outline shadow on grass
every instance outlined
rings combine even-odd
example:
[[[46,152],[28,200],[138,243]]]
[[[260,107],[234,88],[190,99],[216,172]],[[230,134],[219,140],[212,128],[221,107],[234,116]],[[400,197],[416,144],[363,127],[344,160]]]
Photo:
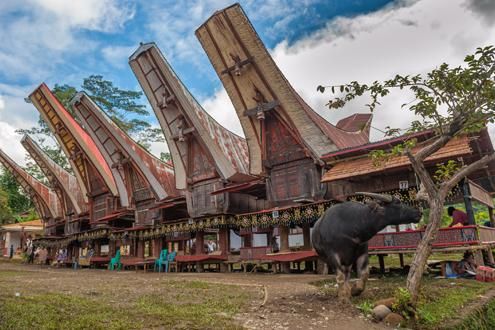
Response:
[[[119,290],[118,286],[107,289],[96,297],[89,297],[78,294],[65,294],[56,292],[57,288],[53,288],[53,291],[20,296],[0,292],[0,329],[138,329],[147,328],[202,329],[224,328],[235,329],[240,327],[232,320],[236,313],[242,308],[249,298],[249,294],[244,292],[240,288],[226,285],[212,285],[199,281],[186,282],[174,281],[163,281],[162,288],[158,287],[156,292],[145,294],[129,295],[125,302],[115,301],[111,291]]]
[[[479,296],[494,288],[493,283],[487,283],[464,279],[437,279],[430,277],[425,277],[422,282],[421,298],[417,310],[417,315],[416,326],[422,329],[435,329],[441,327],[443,323],[450,322],[459,317],[469,317],[461,314],[466,304],[476,301]],[[377,300],[393,297],[397,288],[406,286],[406,276],[392,276],[379,277],[371,278],[366,289],[361,296],[352,298],[352,303],[362,310],[364,305],[367,314],[370,308]],[[327,295],[337,296],[337,289],[335,280],[325,280],[312,283],[321,289]]]

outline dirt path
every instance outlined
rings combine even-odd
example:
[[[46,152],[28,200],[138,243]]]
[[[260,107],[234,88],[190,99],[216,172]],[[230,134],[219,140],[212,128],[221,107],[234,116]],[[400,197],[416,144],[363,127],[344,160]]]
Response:
[[[353,307],[340,304],[334,296],[325,296],[311,283],[329,277],[316,275],[249,274],[203,273],[171,273],[163,274],[128,271],[122,272],[111,272],[104,270],[85,270],[74,271],[67,269],[58,269],[44,268],[0,262],[0,271],[33,271],[33,277],[26,281],[29,286],[36,285],[45,289],[78,292],[90,292],[94,289],[87,283],[105,283],[114,285],[116,289],[116,301],[119,294],[129,294],[136,290],[143,291],[153,290],[153,285],[164,278],[172,280],[203,281],[211,283],[238,285],[242,290],[255,291],[258,298],[251,300],[247,308],[235,317],[246,329],[332,329],[359,330],[384,329],[379,325],[373,323],[366,319]]]

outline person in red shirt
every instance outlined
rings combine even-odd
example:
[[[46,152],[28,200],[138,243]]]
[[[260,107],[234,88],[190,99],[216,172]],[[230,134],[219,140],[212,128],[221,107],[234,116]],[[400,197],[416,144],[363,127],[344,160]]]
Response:
[[[448,215],[452,217],[453,221],[452,222],[449,226],[450,227],[460,224],[463,226],[469,225],[469,222],[468,217],[466,213],[460,210],[458,210],[451,206],[451,207],[448,208]]]

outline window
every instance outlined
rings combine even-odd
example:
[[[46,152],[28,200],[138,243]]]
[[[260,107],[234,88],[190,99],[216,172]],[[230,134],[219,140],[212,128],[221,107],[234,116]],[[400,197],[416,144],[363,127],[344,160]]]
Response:
[[[241,237],[238,235],[232,230],[230,230],[230,240],[229,238],[230,244],[230,251],[239,251],[241,246]]]
[[[253,247],[261,247],[268,246],[268,235],[265,233],[258,234],[254,233],[253,234]]]
[[[109,245],[107,244],[103,245],[101,245],[100,250],[100,255],[103,256],[107,256],[109,253]]]

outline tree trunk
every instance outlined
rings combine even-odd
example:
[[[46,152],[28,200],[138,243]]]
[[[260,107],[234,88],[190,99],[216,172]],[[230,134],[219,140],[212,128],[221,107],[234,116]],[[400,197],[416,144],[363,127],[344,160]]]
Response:
[[[429,220],[425,233],[417,248],[408,276],[406,286],[411,295],[413,305],[417,302],[419,295],[421,279],[427,265],[427,260],[431,253],[432,248],[432,244],[435,239],[441,224],[443,209],[443,199],[436,196],[428,201],[430,209]]]

